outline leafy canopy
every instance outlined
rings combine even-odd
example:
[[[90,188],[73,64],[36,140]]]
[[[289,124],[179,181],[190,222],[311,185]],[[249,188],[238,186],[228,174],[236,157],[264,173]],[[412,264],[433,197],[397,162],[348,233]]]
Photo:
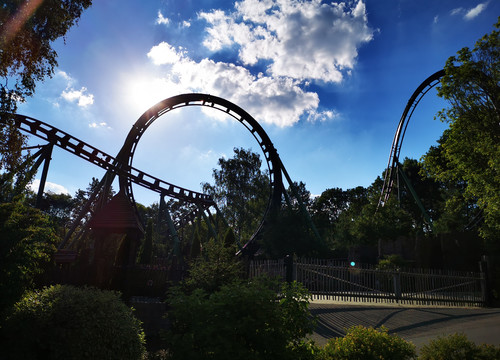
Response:
[[[25,141],[24,137],[14,128],[12,119],[5,114],[17,112],[17,102],[22,102],[35,93],[36,83],[52,76],[57,65],[57,53],[52,47],[52,43],[57,39],[64,37],[67,32],[78,20],[82,12],[91,5],[92,0],[34,0],[30,1],[16,0],[4,0],[0,6],[0,170],[5,168],[9,171],[16,171],[18,166],[22,163],[21,148]]]
[[[449,101],[452,106],[441,111],[437,117],[450,124],[440,140],[439,151],[432,149],[424,158],[427,171],[439,180],[447,180],[462,181],[464,185],[464,195],[466,199],[475,201],[484,214],[484,222],[480,233],[485,239],[498,240],[500,231],[500,35],[500,17],[494,30],[480,39],[472,50],[465,48],[461,49],[456,56],[451,57],[446,61],[445,71],[446,75],[442,78],[438,95]]]

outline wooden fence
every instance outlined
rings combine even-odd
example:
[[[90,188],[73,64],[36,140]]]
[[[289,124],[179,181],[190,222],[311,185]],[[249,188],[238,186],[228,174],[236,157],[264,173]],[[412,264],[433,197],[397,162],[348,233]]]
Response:
[[[299,259],[289,265],[293,267],[289,270],[293,280],[300,282],[310,291],[313,299],[352,302],[396,303],[400,304],[423,305],[469,306],[485,306],[486,298],[486,286],[484,274],[480,273],[423,269],[411,269],[379,270],[372,266],[358,264],[354,266],[342,261],[310,259]],[[250,277],[266,274],[286,279],[287,265],[284,260],[255,260],[250,263],[249,273]]]

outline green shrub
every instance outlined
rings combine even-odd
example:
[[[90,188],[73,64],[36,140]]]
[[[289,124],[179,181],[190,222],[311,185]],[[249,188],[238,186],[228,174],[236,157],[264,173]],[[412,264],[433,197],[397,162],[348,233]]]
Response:
[[[164,340],[172,359],[236,359],[242,360],[275,359],[311,359],[310,354],[313,348],[301,342],[302,338],[313,331],[314,322],[308,310],[309,296],[306,290],[297,283],[283,285],[281,291],[277,292],[277,284],[264,281],[240,282],[222,285],[219,290],[210,293],[200,288],[185,294],[179,287],[169,298],[168,303],[170,307],[168,314],[171,327]]]
[[[222,285],[231,283],[236,280],[241,278],[243,273],[243,268],[240,260],[234,255],[236,250],[232,246],[226,247],[224,243],[212,239],[203,244],[203,251],[201,255],[191,261],[188,277],[183,284],[186,290],[202,289],[209,293],[219,290]]]
[[[466,335],[457,333],[432,340],[421,348],[419,359],[426,360],[489,360],[500,359],[500,347],[493,346],[484,344],[479,346],[467,338]]]
[[[367,328],[360,326],[354,326],[349,328],[345,337],[341,338],[330,339],[323,349],[322,356],[323,360],[359,360],[382,359],[387,360],[392,359],[397,360],[416,359],[416,350],[414,345],[395,335],[389,335],[387,329],[383,327],[379,329]]]
[[[132,314],[131,310],[120,299],[118,293],[91,288],[79,288],[71,286],[56,285],[38,291],[28,292],[14,306],[12,313],[7,318],[2,330],[2,348],[3,356],[8,359],[33,359],[38,358],[51,359],[141,359],[145,351],[144,344],[144,335],[139,322]]]
[[[0,204],[0,313],[17,302],[25,291],[34,287],[36,277],[42,274],[52,263],[51,258],[56,250],[57,237],[48,218],[40,211],[18,202]]]

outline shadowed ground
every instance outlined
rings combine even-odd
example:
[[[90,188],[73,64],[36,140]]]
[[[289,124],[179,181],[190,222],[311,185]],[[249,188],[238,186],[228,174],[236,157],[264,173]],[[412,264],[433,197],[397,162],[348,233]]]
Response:
[[[344,304],[315,301],[310,304],[311,313],[317,317],[318,321],[316,329],[312,337],[319,345],[324,345],[329,338],[346,335],[344,330],[354,325],[362,325],[368,327],[379,327],[384,326],[389,329],[389,333],[395,333],[405,339],[413,342],[418,348],[432,339],[440,335],[446,335],[458,332],[463,333],[471,340],[479,344],[484,343],[496,345],[500,345],[500,309],[478,308],[417,307],[390,305],[390,306],[367,304]]]

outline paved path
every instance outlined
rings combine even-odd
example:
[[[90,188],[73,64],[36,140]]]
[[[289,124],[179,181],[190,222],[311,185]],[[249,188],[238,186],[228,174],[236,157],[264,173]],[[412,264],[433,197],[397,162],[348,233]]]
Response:
[[[413,342],[418,348],[440,335],[446,335],[456,333],[464,333],[471,340],[478,344],[485,343],[500,346],[500,309],[472,308],[420,307],[364,304],[346,304],[315,301],[310,304],[311,313],[318,317],[318,323],[313,338],[319,345],[324,345],[329,338],[346,335],[344,330],[354,325],[362,325],[368,327],[379,327],[384,326],[389,329],[389,333],[395,333],[405,339]]]

